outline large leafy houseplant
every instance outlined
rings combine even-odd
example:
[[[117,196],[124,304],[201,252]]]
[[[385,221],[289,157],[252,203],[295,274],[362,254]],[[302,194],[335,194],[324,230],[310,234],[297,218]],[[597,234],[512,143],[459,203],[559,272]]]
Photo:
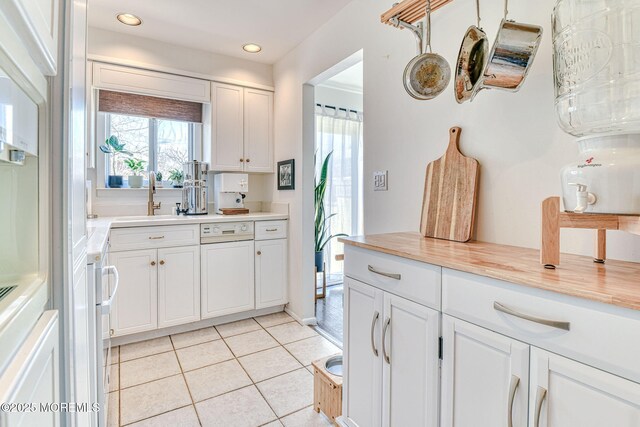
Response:
[[[315,193],[315,264],[318,272],[322,272],[324,268],[324,249],[329,242],[334,238],[348,235],[343,233],[335,234],[331,234],[330,227],[330,221],[336,214],[326,215],[324,203],[324,199],[328,182],[327,179],[329,165],[333,152],[330,152],[325,158],[322,163],[319,176],[316,176]]]
[[[108,178],[108,186],[111,188],[118,188],[122,187],[123,179],[121,175],[115,175],[116,165],[118,156],[122,155],[127,156],[132,156],[132,153],[124,149],[125,143],[121,144],[115,134],[106,139],[104,144],[98,147],[105,155],[111,155],[111,173]]]

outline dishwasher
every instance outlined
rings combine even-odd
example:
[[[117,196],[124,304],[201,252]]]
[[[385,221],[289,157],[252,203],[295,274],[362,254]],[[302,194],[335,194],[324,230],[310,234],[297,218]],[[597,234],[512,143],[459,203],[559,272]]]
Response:
[[[223,316],[255,309],[254,264],[255,260],[254,245],[254,221],[240,221],[238,222],[210,223],[201,224],[200,235],[201,251],[201,315],[203,319]]]

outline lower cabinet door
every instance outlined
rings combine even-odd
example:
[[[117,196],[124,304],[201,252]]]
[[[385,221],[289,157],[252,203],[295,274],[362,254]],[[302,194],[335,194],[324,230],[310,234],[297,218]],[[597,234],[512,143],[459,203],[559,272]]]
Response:
[[[587,427],[640,427],[640,384],[619,377],[580,363],[536,348],[532,348],[531,381],[529,404],[529,427],[568,427],[572,426]]]
[[[111,312],[111,321],[115,336],[130,334],[157,329],[158,324],[157,313],[157,249],[151,249],[110,253],[110,262],[117,267],[120,280],[115,298],[115,305]]]
[[[288,302],[287,295],[288,286],[287,279],[288,275],[287,268],[287,239],[255,241],[255,261],[256,309],[263,308],[286,304]]]
[[[405,426],[426,427],[437,427],[439,407],[439,312],[394,295],[384,292],[384,320],[382,324],[382,339],[381,350],[383,369],[382,426],[387,427]]]
[[[255,309],[254,258],[254,241],[249,241],[201,245],[202,300],[201,313],[203,318],[210,318]]]
[[[503,426],[527,427],[529,360],[529,345],[520,342],[444,314],[443,319],[442,403],[441,426],[446,427],[492,427]],[[557,425],[566,427],[583,425],[570,423]]]
[[[344,289],[345,318],[344,323],[344,367],[343,416],[350,427],[377,427],[381,426],[382,382],[382,357],[381,338],[383,315],[383,292],[373,287],[349,278],[345,276]]]
[[[183,324],[200,320],[200,246],[195,246],[158,249],[158,327],[160,328]]]

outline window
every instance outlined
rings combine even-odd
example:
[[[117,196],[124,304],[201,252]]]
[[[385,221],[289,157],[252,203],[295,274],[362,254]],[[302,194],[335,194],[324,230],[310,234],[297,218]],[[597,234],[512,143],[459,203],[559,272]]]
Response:
[[[195,102],[161,98],[128,93],[100,90],[98,97],[98,114],[97,118],[98,134],[103,136],[102,141],[114,135],[134,159],[143,161],[144,170],[162,173],[162,179],[167,181],[172,170],[182,170],[185,162],[200,159],[201,150],[203,105]],[[105,155],[104,170],[100,165],[98,173],[104,172],[105,182],[110,174],[128,177],[134,174],[124,161],[129,157],[125,155]],[[145,185],[149,176],[144,172]]]
[[[134,116],[110,113],[105,115],[106,122],[107,136],[113,135],[117,136],[120,142],[126,144],[125,149],[132,153],[132,158],[145,161],[146,169],[162,173],[163,179],[167,179],[172,169],[182,170],[183,163],[195,159],[196,131],[197,124],[180,121]],[[117,155],[116,159],[108,159],[106,169],[106,175],[118,175],[126,176],[133,175],[124,162],[126,157]]]

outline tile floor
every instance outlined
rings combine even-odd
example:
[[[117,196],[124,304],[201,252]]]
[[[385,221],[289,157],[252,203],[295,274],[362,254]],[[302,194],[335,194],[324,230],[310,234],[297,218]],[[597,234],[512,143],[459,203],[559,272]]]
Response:
[[[109,397],[109,426],[164,427],[218,426],[231,427],[319,427],[332,425],[327,418],[313,410],[313,379],[311,362],[329,355],[339,353],[339,349],[309,327],[299,324],[284,312],[121,346],[113,349],[112,364],[112,390]]]

